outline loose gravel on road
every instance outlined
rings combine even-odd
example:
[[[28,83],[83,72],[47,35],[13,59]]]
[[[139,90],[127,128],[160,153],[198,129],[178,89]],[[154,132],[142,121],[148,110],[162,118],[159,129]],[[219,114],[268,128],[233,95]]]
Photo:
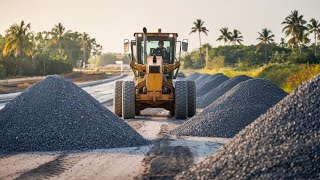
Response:
[[[316,77],[300,86],[293,92],[239,133],[236,137],[215,153],[199,164],[177,176],[176,179],[319,179],[320,175],[320,143],[319,139],[320,135],[320,74]]]
[[[217,87],[224,82],[229,79],[227,76],[223,75],[218,75],[211,78],[206,78],[210,80],[206,82],[201,85],[201,83],[199,89],[198,87],[196,93],[197,97],[204,95],[209,92],[213,89]]]
[[[121,119],[101,105],[98,101],[76,85],[71,82],[65,80],[59,76],[48,76],[46,79],[35,84],[27,89],[5,106],[0,112],[0,152],[35,151],[75,150],[105,148],[123,147],[144,145],[150,142],[146,140]]]
[[[197,108],[204,108],[211,104],[212,103],[228,91],[241,82],[245,81],[252,78],[245,75],[238,75],[240,76],[236,76],[225,81],[217,87],[213,89],[204,95],[197,98]]]
[[[264,79],[252,79],[240,83],[222,96],[200,113],[196,115],[172,131],[170,132],[177,135],[188,136],[217,137],[224,137],[231,138],[266,111],[281,100],[288,94],[282,90],[282,89],[268,80]]]

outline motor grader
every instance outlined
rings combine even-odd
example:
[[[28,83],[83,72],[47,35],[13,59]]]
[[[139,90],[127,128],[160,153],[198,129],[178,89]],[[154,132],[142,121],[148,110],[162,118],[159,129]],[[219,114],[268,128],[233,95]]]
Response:
[[[135,39],[130,41],[127,39],[124,40],[124,49],[126,53],[131,49],[129,56],[131,59],[130,66],[134,75],[134,79],[131,81],[116,81],[114,91],[114,110],[115,114],[126,119],[130,119],[135,118],[136,115],[140,115],[140,111],[147,108],[162,108],[167,110],[177,119],[186,119],[188,116],[191,117],[196,113],[195,101],[196,95],[196,90],[194,81],[172,81],[177,78],[180,66],[180,62],[181,50],[187,51],[188,45],[188,40],[185,39],[181,41],[177,41],[178,33],[162,33],[160,28],[157,32],[148,33],[146,28],[143,28],[143,32],[134,33]],[[160,44],[162,46],[159,51]]]

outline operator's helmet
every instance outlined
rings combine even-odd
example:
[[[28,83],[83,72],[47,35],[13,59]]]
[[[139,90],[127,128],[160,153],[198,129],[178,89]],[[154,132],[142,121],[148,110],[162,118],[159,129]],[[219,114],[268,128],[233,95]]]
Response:
[[[164,41],[163,40],[159,40],[158,45],[162,44],[163,45],[164,45]]]

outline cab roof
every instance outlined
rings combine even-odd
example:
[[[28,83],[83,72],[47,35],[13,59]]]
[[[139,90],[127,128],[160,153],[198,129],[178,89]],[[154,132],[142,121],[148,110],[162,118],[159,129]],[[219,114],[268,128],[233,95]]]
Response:
[[[164,33],[152,32],[150,33],[146,33],[147,36],[160,36],[169,37],[170,34],[173,34],[175,36],[173,37],[178,37],[178,34],[176,33]],[[135,32],[134,35],[135,36],[138,34],[143,34],[143,32]]]

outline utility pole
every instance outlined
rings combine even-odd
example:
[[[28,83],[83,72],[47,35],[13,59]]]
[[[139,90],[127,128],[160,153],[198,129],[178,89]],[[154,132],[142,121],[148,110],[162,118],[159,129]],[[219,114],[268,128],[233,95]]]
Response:
[[[85,47],[84,49],[84,57],[83,61],[80,66],[82,67],[83,63],[85,63],[86,53]],[[82,69],[82,68],[81,67],[81,69]],[[81,71],[81,70],[80,69],[80,71]]]
[[[209,57],[208,52],[208,46],[206,46],[206,63],[205,67],[208,68]]]

